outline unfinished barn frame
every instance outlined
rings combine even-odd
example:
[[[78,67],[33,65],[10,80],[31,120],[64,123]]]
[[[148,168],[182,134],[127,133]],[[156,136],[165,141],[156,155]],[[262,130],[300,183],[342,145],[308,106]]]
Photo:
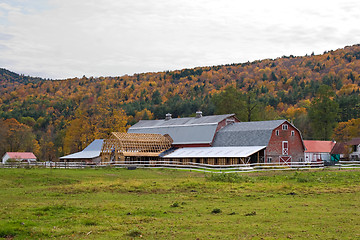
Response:
[[[171,137],[167,135],[142,133],[129,133],[113,132],[109,138],[104,140],[104,142],[101,153],[101,159],[102,163],[126,163],[130,163],[133,161],[153,161],[158,160],[159,154],[171,148],[172,141]]]

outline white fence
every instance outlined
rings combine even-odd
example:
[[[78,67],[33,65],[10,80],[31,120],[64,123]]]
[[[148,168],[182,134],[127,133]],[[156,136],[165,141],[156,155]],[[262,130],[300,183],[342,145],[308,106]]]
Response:
[[[276,163],[258,163],[248,164],[226,165],[212,165],[189,162],[187,163],[171,161],[134,161],[130,162],[125,162],[120,164],[106,163],[96,165],[94,164],[89,164],[82,162],[45,162],[23,163],[0,164],[0,168],[54,168],[65,169],[94,168],[101,168],[105,167],[134,169],[139,168],[161,168],[178,169],[195,171],[219,173],[242,172],[278,170],[302,170],[318,168],[326,168],[323,162],[298,162]],[[360,168],[360,161],[341,161],[333,166],[327,166],[331,168],[345,169],[350,168]]]
[[[335,165],[336,167],[343,168],[360,168],[360,161],[340,161],[336,164]]]

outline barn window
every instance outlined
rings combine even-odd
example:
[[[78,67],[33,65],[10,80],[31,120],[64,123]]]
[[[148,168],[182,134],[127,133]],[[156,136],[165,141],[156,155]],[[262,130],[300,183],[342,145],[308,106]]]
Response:
[[[279,130],[276,130],[276,136],[279,136]]]
[[[283,141],[282,144],[282,154],[284,155],[288,155],[288,141]]]
[[[288,130],[288,125],[287,124],[283,124],[282,126],[282,130]]]
[[[267,162],[270,163],[272,162],[272,157],[267,157]]]
[[[293,131],[291,131],[291,136],[295,136],[295,132]]]

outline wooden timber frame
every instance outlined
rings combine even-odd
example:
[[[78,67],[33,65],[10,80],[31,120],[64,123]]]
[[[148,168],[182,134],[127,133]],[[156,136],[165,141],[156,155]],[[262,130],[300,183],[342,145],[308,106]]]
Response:
[[[130,133],[112,132],[109,138],[104,140],[104,143],[101,152],[101,163],[120,163],[130,163],[133,161],[154,161],[158,160],[159,154],[166,150],[170,148],[173,141],[169,135],[154,134],[134,133]]]

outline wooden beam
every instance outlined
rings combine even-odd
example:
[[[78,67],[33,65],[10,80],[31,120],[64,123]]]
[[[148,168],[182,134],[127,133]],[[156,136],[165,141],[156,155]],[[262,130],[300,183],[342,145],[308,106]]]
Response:
[[[121,159],[125,156],[148,157],[158,157],[160,153],[170,148],[171,148],[172,139],[159,134],[128,133],[113,132],[109,138],[104,140],[104,144],[102,148],[101,155],[102,162],[106,162],[110,161],[112,155],[115,155],[115,159],[116,163],[121,157]]]

